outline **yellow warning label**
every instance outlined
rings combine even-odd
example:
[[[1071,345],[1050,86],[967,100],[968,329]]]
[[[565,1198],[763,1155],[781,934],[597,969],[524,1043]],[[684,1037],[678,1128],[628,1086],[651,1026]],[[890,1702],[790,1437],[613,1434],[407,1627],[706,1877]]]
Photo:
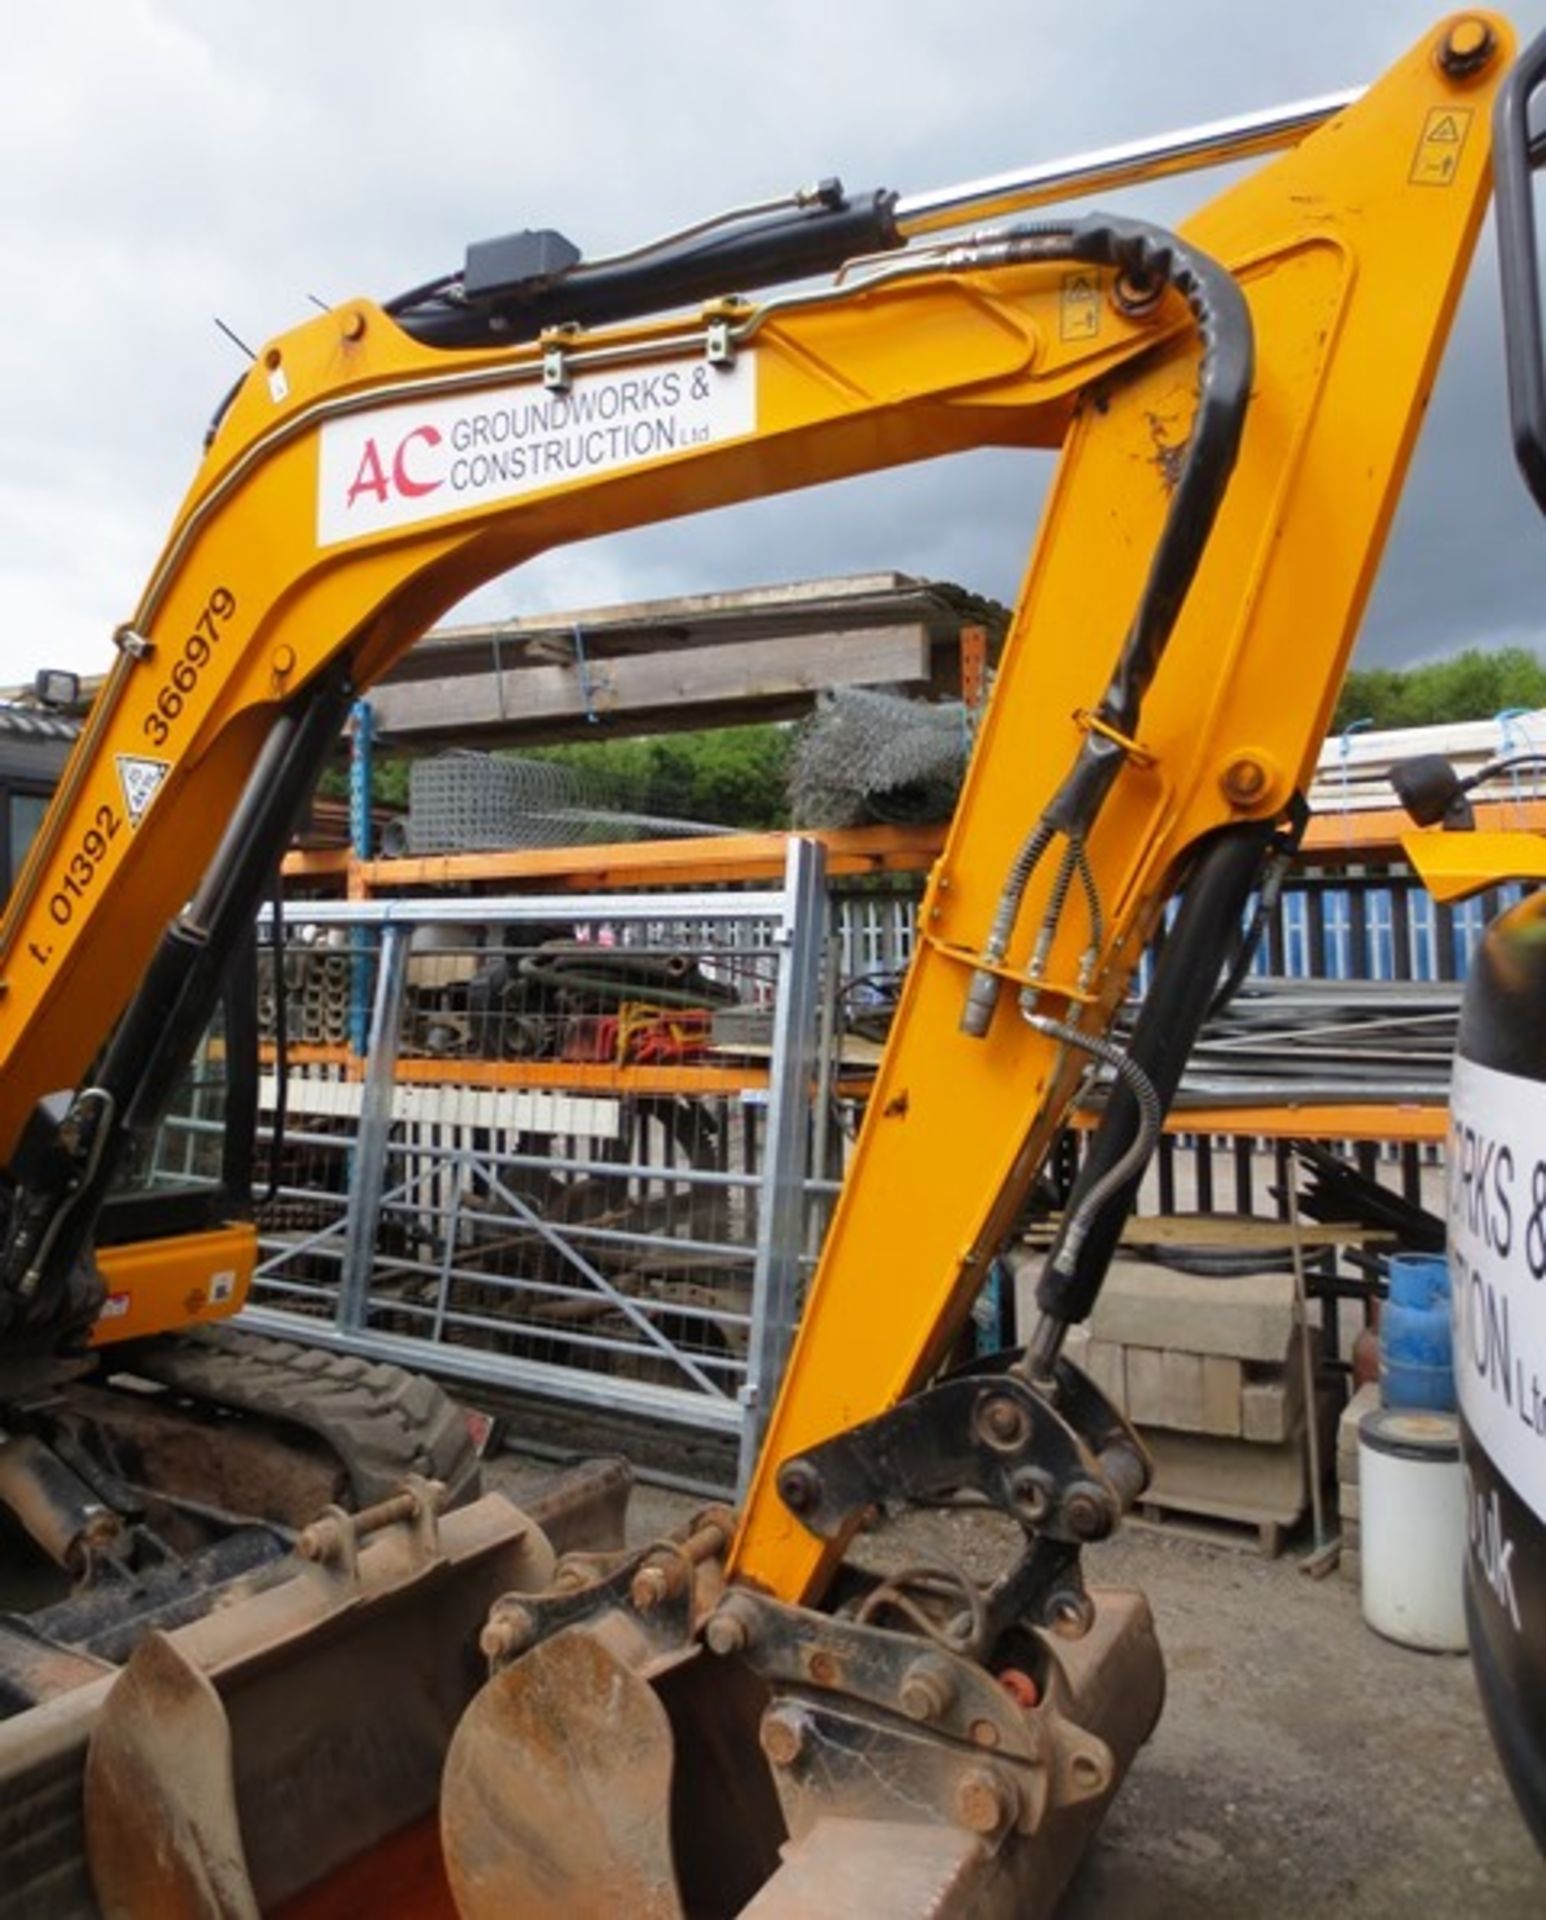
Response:
[[[1080,269],[1064,274],[1061,284],[1059,337],[1065,342],[1096,338],[1100,329],[1102,290],[1100,276],[1092,269]]]
[[[1454,182],[1473,116],[1473,109],[1441,106],[1430,110],[1426,117],[1409,176],[1410,183],[1422,186],[1448,187]]]

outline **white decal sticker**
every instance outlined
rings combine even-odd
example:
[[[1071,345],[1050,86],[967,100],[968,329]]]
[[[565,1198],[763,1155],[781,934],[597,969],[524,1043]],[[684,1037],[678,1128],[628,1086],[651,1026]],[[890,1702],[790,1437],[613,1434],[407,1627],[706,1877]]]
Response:
[[[319,438],[318,543],[325,547],[353,538],[519,497],[751,433],[757,420],[756,355],[745,351],[726,367],[702,359],[576,374],[568,391],[550,391],[530,383],[388,407],[326,422]]]
[[[208,1294],[209,1305],[218,1305],[228,1301],[234,1293],[236,1285],[236,1275],[234,1270],[222,1270],[212,1275],[209,1283]]]
[[[169,762],[146,757],[120,755],[116,755],[116,765],[126,808],[131,824],[137,827],[170,768]]]
[[[130,1310],[132,1296],[127,1292],[118,1292],[107,1296],[99,1311],[98,1320],[115,1319],[127,1315]]]
[[[1469,1427],[1497,1469],[1535,1514],[1546,1519],[1546,1086],[1459,1059],[1453,1075],[1447,1175],[1454,1356],[1459,1401]]]

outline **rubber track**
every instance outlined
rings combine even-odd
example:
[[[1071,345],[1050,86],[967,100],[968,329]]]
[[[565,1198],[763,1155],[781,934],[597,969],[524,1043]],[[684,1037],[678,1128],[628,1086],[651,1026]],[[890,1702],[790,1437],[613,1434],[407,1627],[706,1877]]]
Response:
[[[302,1427],[317,1435],[339,1457],[349,1475],[355,1507],[367,1506],[398,1491],[406,1474],[413,1473],[445,1483],[449,1508],[478,1496],[479,1464],[462,1412],[433,1381],[395,1366],[224,1327],[210,1327],[158,1340],[134,1356],[133,1371],[192,1397],[243,1413]]]

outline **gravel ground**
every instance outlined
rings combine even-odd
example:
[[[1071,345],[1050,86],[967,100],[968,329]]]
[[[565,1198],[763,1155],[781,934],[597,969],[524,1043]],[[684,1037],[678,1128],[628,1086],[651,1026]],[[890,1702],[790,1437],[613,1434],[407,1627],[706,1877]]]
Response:
[[[1128,1920],[1251,1914],[1260,1920],[1321,1910],[1348,1920],[1388,1920],[1415,1915],[1491,1920],[1546,1912],[1546,1870],[1515,1807],[1490,1745],[1467,1659],[1412,1652],[1382,1640],[1363,1624],[1355,1589],[1336,1578],[1310,1581],[1288,1557],[1275,1562],[1134,1533],[1092,1555],[1092,1578],[1142,1587],[1154,1608],[1170,1676],[1167,1706],[1154,1738],[1140,1757],[1063,1910],[1069,1920],[1121,1913]]]
[[[1130,1530],[1088,1555],[1091,1584],[1136,1585],[1150,1596],[1167,1659],[1170,1694],[1157,1732],[1137,1762],[1062,1908],[1063,1920],[1299,1920],[1315,1910],[1346,1920],[1493,1920],[1546,1913],[1546,1872],[1496,1765],[1466,1659],[1414,1653],[1381,1640],[1362,1623],[1356,1590],[1335,1577],[1309,1580],[1289,1555],[1272,1562],[1242,1550]],[[1008,1544],[998,1522],[955,1514],[913,1518],[866,1551],[943,1553],[981,1574],[999,1565]],[[631,1531],[639,1540],[657,1536],[688,1515],[697,1503],[649,1487],[635,1493]],[[526,1471],[502,1462],[498,1477],[518,1500]]]

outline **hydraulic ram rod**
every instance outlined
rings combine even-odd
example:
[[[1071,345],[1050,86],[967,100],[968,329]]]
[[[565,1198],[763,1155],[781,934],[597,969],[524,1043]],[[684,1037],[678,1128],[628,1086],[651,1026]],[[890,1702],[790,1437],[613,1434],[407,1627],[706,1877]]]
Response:
[[[893,212],[897,231],[908,237],[936,232],[971,221],[993,219],[1041,205],[1228,163],[1290,146],[1360,98],[1364,89],[1355,88],[1101,149],[928,192],[898,197]]]
[[[525,232],[474,245],[462,274],[426,284],[391,302],[388,309],[409,334],[437,348],[519,343],[559,326],[593,327],[765,287],[783,286],[891,257],[915,238],[1045,204],[1238,160],[1294,144],[1361,96],[1349,91],[1211,123],[922,194],[905,196],[882,189],[849,195],[834,178],[777,200],[725,211],[641,248],[588,262],[562,234]]]

